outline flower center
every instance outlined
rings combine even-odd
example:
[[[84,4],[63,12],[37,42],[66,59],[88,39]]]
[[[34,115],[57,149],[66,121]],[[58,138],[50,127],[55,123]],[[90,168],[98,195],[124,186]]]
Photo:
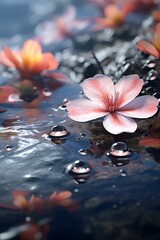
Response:
[[[118,99],[119,93],[117,92],[115,92],[115,96],[111,95],[108,95],[104,96],[103,101],[103,103],[105,107],[108,112],[112,112],[112,113],[116,111],[118,107]]]

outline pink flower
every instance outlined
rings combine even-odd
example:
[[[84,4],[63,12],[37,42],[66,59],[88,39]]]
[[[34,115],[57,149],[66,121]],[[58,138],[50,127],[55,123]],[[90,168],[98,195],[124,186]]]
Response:
[[[133,132],[137,129],[137,125],[135,121],[131,119],[131,117],[138,118],[147,118],[153,116],[157,111],[158,99],[152,96],[142,96],[135,98],[140,92],[144,83],[143,80],[138,77],[138,75],[132,75],[126,76],[122,78],[114,85],[113,81],[109,77],[102,75],[96,75],[92,78],[87,79],[82,83],[82,87],[85,94],[89,99],[79,99],[71,101],[67,106],[68,113],[70,118],[76,121],[80,122],[84,122],[99,118],[105,116],[103,123],[104,128],[109,132],[113,134],[118,134],[124,132]]]
[[[149,54],[154,56],[158,58],[160,58],[160,23],[156,25],[156,35],[152,41],[151,43],[147,41],[143,40],[140,40],[137,44],[137,48],[141,51]]]

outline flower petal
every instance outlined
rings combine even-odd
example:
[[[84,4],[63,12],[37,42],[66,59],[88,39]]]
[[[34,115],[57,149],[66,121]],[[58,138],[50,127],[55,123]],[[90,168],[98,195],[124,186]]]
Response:
[[[41,46],[38,41],[34,40],[27,40],[24,44],[22,52],[22,54],[27,55],[30,53],[30,54],[34,55],[38,54],[42,52],[42,50]]]
[[[157,37],[160,37],[160,24],[159,22],[156,26],[156,31]],[[159,14],[160,14],[160,13],[159,12]]]
[[[112,80],[112,79],[106,76],[101,74],[98,74],[93,77],[94,78],[89,78],[85,80],[82,84],[82,87],[84,92],[87,97],[93,101],[97,101],[102,102],[102,100],[104,97],[105,96],[111,96],[111,94],[114,98],[115,92],[114,84]]]
[[[112,114],[108,114],[105,118],[103,122],[103,125],[105,129],[109,132],[113,134],[119,134],[123,132],[133,132],[137,129],[137,125],[135,121],[128,117],[126,117],[118,113],[114,113]]]
[[[0,64],[1,64],[6,67],[15,67],[15,65],[11,60],[10,61],[3,50],[1,53],[0,51]]]
[[[141,96],[136,98],[131,102],[119,109],[117,110],[122,114],[129,117],[140,118],[147,118],[153,116],[157,111],[158,110],[157,107],[159,103],[158,99],[152,96],[147,95],[145,96]]]
[[[12,61],[12,66],[15,66],[16,68],[20,68],[21,64],[20,58],[19,51],[11,51],[8,47],[4,47],[4,49],[3,49],[6,56],[11,63]]]
[[[146,41],[142,40],[140,40],[137,44],[137,48],[141,51],[146,53],[150,55],[152,55],[156,57],[159,57],[160,55],[157,49],[156,49],[154,45]]]
[[[79,122],[84,122],[99,118],[108,114],[104,108],[91,101],[87,99],[78,99],[71,101],[68,105],[67,103],[67,108],[69,116],[72,119]]]
[[[144,83],[142,79],[140,79],[138,75],[127,75],[129,76],[125,76],[118,81],[115,85],[116,92],[118,93],[118,100],[117,104],[120,108],[121,107],[125,105],[134,99],[140,92]]]
[[[43,56],[44,61],[48,64],[48,66],[47,70],[53,70],[57,69],[59,64],[55,57],[54,58],[53,54],[49,53],[44,53]]]

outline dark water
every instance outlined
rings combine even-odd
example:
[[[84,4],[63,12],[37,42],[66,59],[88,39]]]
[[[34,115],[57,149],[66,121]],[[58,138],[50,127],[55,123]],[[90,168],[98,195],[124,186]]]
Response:
[[[150,129],[156,130],[151,125],[154,118],[145,120],[138,120],[138,130],[132,134],[122,134],[114,136],[104,131],[101,119],[87,123],[77,123],[69,119],[65,107],[69,100],[84,97],[79,83],[88,77],[92,77],[97,73],[101,73],[101,66],[106,74],[112,76],[116,81],[123,75],[136,73],[145,79],[146,83],[143,90],[145,94],[154,94],[160,92],[159,75],[160,71],[159,60],[155,60],[147,55],[141,54],[135,47],[137,36],[145,36],[146,29],[152,29],[153,21],[150,16],[150,12],[144,13],[139,12],[131,15],[123,26],[117,29],[108,29],[99,32],[93,33],[90,28],[73,37],[56,42],[44,43],[43,48],[55,53],[60,62],[59,71],[67,76],[67,80],[59,81],[51,79],[37,79],[35,83],[43,92],[43,98],[39,98],[39,92],[21,96],[21,101],[1,104],[1,109],[7,110],[0,114],[0,188],[1,192],[0,199],[0,240],[11,239],[31,240],[48,239],[59,239],[132,240],[156,240],[160,239],[159,225],[160,221],[160,193],[159,189],[160,181],[160,165],[159,150],[152,147],[145,147],[138,142],[148,134]],[[33,1],[4,1],[0,0],[0,23],[5,27],[0,29],[0,41],[1,47],[5,44],[12,46],[21,46],[26,39],[36,37],[44,23],[50,19],[56,14],[60,14],[63,8],[67,7],[70,2],[64,1],[59,2],[49,0]],[[13,193],[18,190],[28,193],[27,200],[32,195],[45,200],[45,209],[37,210],[32,209],[28,210],[14,209]],[[47,199],[54,192],[62,192],[70,191],[74,201],[69,208],[57,205],[49,207]],[[100,11],[94,6],[88,3],[77,1],[72,1],[78,10],[79,19],[100,15]],[[129,149],[126,157],[118,157],[108,154],[111,146],[116,142],[125,142]],[[16,78],[16,73],[1,68],[0,84],[11,84]],[[71,171],[73,162],[82,160],[82,165],[90,170],[80,174]],[[51,130],[56,125],[61,126],[58,130],[58,137],[49,137]],[[155,81],[148,81],[152,69],[156,77]],[[153,60],[155,64],[153,69],[146,67],[147,63]],[[60,130],[67,131],[65,136]],[[101,65],[97,63],[97,58]]]

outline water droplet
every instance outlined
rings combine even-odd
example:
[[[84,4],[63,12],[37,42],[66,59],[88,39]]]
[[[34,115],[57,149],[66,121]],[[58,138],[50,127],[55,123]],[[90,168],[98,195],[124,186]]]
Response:
[[[53,143],[59,145],[57,144],[61,144],[65,143],[66,139],[57,139],[51,138],[51,140]]]
[[[30,222],[31,220],[31,219],[28,215],[26,218],[26,222]]]
[[[119,157],[124,157],[130,155],[131,153],[128,148],[126,144],[123,142],[117,142],[113,144],[112,145],[110,149],[110,153],[112,156]]]
[[[9,102],[18,102],[23,100],[21,98],[20,100],[20,95],[18,94],[11,94],[10,96],[9,94],[8,101]]]
[[[78,193],[79,191],[78,187],[77,189],[76,187],[74,190],[75,193]]]
[[[129,164],[130,160],[130,159],[125,156],[126,157],[113,158],[111,162],[112,162],[113,166],[117,167],[121,167],[125,165]]]
[[[49,89],[45,88],[45,90],[44,88],[42,92],[44,96],[48,97],[52,95],[52,93]]]
[[[70,174],[73,178],[75,182],[75,183],[80,184],[87,182],[88,178],[89,180],[91,168],[88,163],[87,163],[83,161],[78,160],[74,162],[75,163],[70,164],[66,167],[65,172],[66,174]]]
[[[156,65],[156,63],[154,61],[150,61],[146,63],[146,67],[148,67],[150,69],[155,67]]]
[[[70,101],[70,100],[66,98],[62,101],[64,102],[57,107],[61,110],[66,110],[67,105]]]
[[[159,101],[160,99],[160,92],[157,92],[152,95],[157,98]]]
[[[76,141],[79,141],[82,140],[78,137],[77,136]]]
[[[126,172],[122,169],[120,169],[119,172],[120,172],[122,177],[126,177],[127,176]]]
[[[157,71],[153,70],[149,71],[148,75],[147,80],[153,81],[157,79]]]
[[[23,176],[26,181],[29,182],[33,182],[31,183],[36,182],[41,180],[41,178],[35,175],[27,174]]]
[[[117,204],[113,204],[112,208],[113,207],[115,209],[118,207]]]
[[[66,173],[67,172],[71,174],[85,174],[90,172],[91,170],[91,169],[88,163],[83,161],[77,160],[73,163],[68,165],[66,169]]]
[[[84,133],[80,133],[80,137],[85,137],[86,135]]]
[[[50,133],[49,134],[50,139],[51,138],[57,139],[61,138],[60,139],[68,137],[70,134],[64,126],[54,125],[51,129]]]
[[[87,150],[83,149],[80,149],[78,152],[82,155],[87,155]]]
[[[6,151],[9,152],[13,150],[13,146],[11,145],[7,145],[5,148]]]

